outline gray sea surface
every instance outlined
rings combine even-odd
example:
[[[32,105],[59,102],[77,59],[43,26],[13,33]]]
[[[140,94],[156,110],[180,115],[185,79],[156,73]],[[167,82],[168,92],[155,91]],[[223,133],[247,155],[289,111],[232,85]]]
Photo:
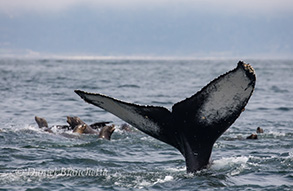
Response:
[[[0,59],[0,190],[157,190],[293,190],[293,60],[243,60],[254,67],[257,77],[256,88],[245,110],[232,126],[218,139],[213,148],[212,162],[209,167],[194,174],[187,174],[184,159],[178,150],[139,131],[133,127],[131,132],[123,131],[119,128],[124,122],[113,115],[83,101],[74,91],[76,89],[105,94],[118,99],[138,104],[162,106],[171,109],[173,104],[193,95],[213,79],[237,66],[238,60],[195,60],[115,59]],[[66,116],[78,116],[88,124],[101,121],[110,121],[117,127],[110,141],[98,139],[96,135],[79,135],[69,132],[65,132],[72,136],[63,136],[64,132],[53,127],[54,134],[40,130],[34,120],[34,116],[44,117],[50,126],[66,124]],[[246,137],[255,132],[257,127],[264,128],[264,134],[258,134],[258,140],[246,140]]]

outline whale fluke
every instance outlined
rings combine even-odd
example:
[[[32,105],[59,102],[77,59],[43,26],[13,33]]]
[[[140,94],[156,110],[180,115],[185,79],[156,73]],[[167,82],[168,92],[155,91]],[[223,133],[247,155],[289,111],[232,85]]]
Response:
[[[163,107],[156,106],[140,105],[125,102],[100,94],[89,93],[79,90],[74,90],[78,95],[87,102],[99,107],[115,115],[135,127],[147,134],[153,137],[173,146],[179,150],[185,158],[187,171],[192,173],[205,167],[208,165],[214,143],[231,125],[239,116],[244,109],[253,92],[256,79],[253,68],[250,65],[240,61],[236,68],[216,78],[194,95],[184,100],[174,104],[171,111]]]

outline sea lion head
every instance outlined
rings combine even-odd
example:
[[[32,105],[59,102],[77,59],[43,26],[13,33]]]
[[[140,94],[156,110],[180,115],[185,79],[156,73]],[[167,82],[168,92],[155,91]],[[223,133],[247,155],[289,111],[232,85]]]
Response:
[[[48,124],[46,120],[43,118],[41,118],[37,116],[35,116],[35,120],[37,123],[39,127],[39,128],[43,128],[44,127],[48,128]]]
[[[101,130],[99,134],[99,138],[101,138],[105,139],[110,140],[112,134],[115,130],[115,125],[110,125],[112,126],[104,126]]]
[[[73,129],[77,126],[82,124],[86,124],[78,117],[73,117],[67,116],[67,122],[70,126],[72,130]]]
[[[264,131],[262,128],[258,127],[257,128],[256,132],[259,133],[263,133]]]
[[[121,128],[121,130],[129,132],[132,131],[129,125],[125,123],[123,124],[122,124],[120,128]]]

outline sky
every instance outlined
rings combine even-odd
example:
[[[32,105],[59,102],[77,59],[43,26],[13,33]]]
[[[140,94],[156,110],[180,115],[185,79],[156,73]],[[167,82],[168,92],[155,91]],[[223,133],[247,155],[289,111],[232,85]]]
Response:
[[[257,58],[293,58],[293,0],[174,0],[48,0],[0,0],[0,57],[19,56],[37,57],[48,56],[133,56],[156,57],[187,57],[200,58],[207,57],[242,58],[246,57]]]

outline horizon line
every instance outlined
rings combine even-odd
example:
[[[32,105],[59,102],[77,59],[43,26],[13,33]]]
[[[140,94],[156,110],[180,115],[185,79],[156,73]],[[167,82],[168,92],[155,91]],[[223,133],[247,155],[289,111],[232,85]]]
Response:
[[[171,56],[165,55],[161,56],[151,55],[112,55],[108,56],[102,55],[95,55],[73,54],[74,55],[66,54],[62,55],[54,54],[42,54],[36,53],[38,54],[0,54],[0,59],[34,59],[39,60],[37,59],[50,60],[217,60],[250,60],[248,59],[257,60],[293,60],[293,57],[286,55],[269,55],[271,56],[263,55],[253,55],[230,56],[225,55],[205,56],[201,55],[185,56]]]

